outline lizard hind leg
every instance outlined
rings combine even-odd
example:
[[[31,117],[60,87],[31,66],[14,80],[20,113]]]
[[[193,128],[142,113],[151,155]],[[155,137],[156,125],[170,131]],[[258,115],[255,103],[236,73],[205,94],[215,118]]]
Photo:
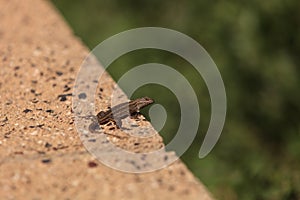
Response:
[[[129,116],[133,119],[139,120],[139,118],[141,114],[138,112],[136,112],[130,115],[132,116]]]

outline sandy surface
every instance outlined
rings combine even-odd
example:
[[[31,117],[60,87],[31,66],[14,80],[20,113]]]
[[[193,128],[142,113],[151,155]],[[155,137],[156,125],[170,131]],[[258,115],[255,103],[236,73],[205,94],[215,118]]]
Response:
[[[57,12],[48,2],[37,0],[25,1],[11,0],[13,1],[0,0],[0,102],[0,199],[168,199],[211,199],[209,194],[199,181],[192,175],[180,160],[164,169],[149,173],[139,174],[124,173],[107,167],[95,159],[84,147],[75,128],[72,107],[72,90],[77,73],[84,58],[88,53],[88,49],[76,38]],[[161,148],[163,144],[161,137],[156,133],[152,137],[139,139],[134,137],[129,137],[120,130],[110,130],[117,138],[113,135],[107,135],[107,138],[118,146],[134,152],[145,152]],[[115,84],[111,78],[105,74],[106,84],[103,88],[97,109],[104,109],[108,106],[111,89]],[[150,126],[149,122],[141,122],[140,126]]]

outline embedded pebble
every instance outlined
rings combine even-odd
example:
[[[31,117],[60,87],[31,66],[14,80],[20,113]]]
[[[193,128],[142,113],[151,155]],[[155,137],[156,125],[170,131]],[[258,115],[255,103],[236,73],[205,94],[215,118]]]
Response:
[[[81,93],[78,95],[79,99],[86,99],[87,95],[85,93]]]

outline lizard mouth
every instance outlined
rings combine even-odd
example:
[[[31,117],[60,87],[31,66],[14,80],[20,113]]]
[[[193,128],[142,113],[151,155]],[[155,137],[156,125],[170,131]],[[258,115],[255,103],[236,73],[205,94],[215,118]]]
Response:
[[[146,101],[150,103],[154,103],[154,100],[148,97],[143,97],[144,101]]]

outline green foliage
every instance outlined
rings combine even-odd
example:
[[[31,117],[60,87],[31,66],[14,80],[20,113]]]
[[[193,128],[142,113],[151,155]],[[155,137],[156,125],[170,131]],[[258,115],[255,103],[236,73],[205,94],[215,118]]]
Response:
[[[173,67],[188,78],[196,92],[200,102],[201,116],[200,129],[197,138],[188,151],[184,154],[183,159],[193,172],[197,176],[207,185],[218,199],[300,199],[300,124],[300,94],[299,90],[300,80],[300,1],[294,0],[281,1],[277,0],[265,1],[200,1],[196,0],[186,1],[162,1],[154,0],[150,1],[116,0],[105,1],[93,0],[88,1],[52,0],[61,11],[74,30],[91,49],[107,38],[122,31],[137,27],[150,26],[159,26],[178,30],[194,38],[207,50],[216,63],[220,70],[226,87],[228,102],[228,111],[226,124],[220,140],[212,152],[204,159],[200,160],[197,156],[200,146],[199,141],[203,138],[209,122],[210,114],[210,100],[205,84],[186,61],[170,53],[153,50],[146,50],[134,52],[123,56],[113,63],[109,71],[116,81],[128,70],[137,65],[150,62],[163,63]],[[154,85],[144,87],[137,91],[136,96],[148,95],[152,97],[165,106],[178,106],[173,95],[164,88]],[[161,132],[166,141],[170,140],[176,131],[180,113],[177,109],[172,109],[168,114],[167,124]]]

